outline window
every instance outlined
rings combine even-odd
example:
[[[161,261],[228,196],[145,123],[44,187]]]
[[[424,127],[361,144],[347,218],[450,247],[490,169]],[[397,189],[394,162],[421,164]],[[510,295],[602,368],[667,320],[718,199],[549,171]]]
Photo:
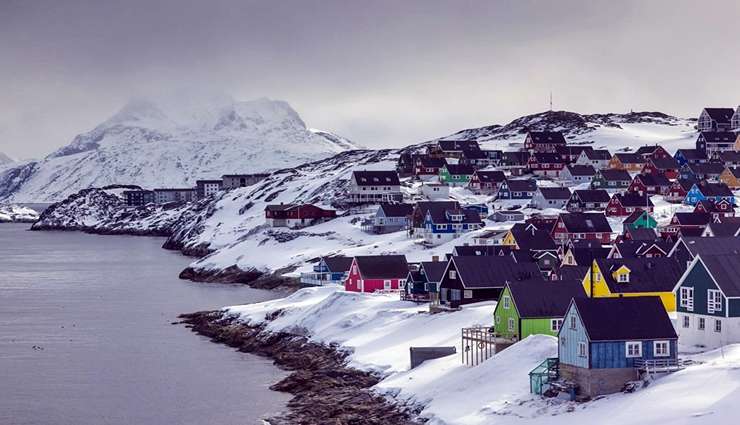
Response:
[[[642,342],[638,341],[627,341],[625,346],[626,352],[626,357],[629,358],[642,357]]]
[[[586,342],[578,342],[578,356],[581,357],[587,357],[587,347]]]
[[[505,309],[509,309],[510,307],[510,297],[508,296],[504,296],[503,299],[503,308]]]
[[[352,273],[355,274],[357,274],[357,265],[353,265],[352,269]]]
[[[500,316],[496,316],[495,319],[496,324],[500,324],[501,318]]]
[[[386,290],[390,290],[392,287],[391,280],[384,280],[384,289]]]
[[[515,322],[514,318],[509,318],[508,321],[508,329],[511,333],[512,332],[515,330]]]
[[[571,316],[570,319],[570,328],[572,329],[576,329],[577,327],[577,321],[575,316]]]
[[[594,274],[594,278],[595,282],[597,282],[601,280],[601,273],[599,272],[595,272]]]
[[[406,281],[405,279],[400,279],[399,282],[399,288],[402,289],[405,287]]]
[[[686,315],[687,316],[683,316],[683,328],[689,328],[690,326],[690,317]]]
[[[562,325],[563,319],[551,319],[550,324],[550,328],[552,332],[558,332]]]
[[[628,273],[618,274],[618,282],[622,283],[626,283],[629,282],[629,275]]]
[[[463,294],[463,298],[468,299],[472,299],[473,297],[473,291],[471,290],[464,290]]]
[[[694,305],[694,287],[681,287],[680,289],[679,300],[680,306],[685,308],[689,311],[693,311]]]
[[[670,349],[669,342],[667,341],[654,341],[654,356],[657,357],[666,357],[670,355]]]
[[[707,291],[707,309],[709,314],[711,314],[718,311],[722,311],[722,298],[720,290],[713,290],[711,289]]]
[[[456,280],[456,271],[454,270],[450,270],[448,274],[449,278],[454,280],[455,278]]]
[[[718,333],[721,333],[722,331],[722,321],[718,319],[715,319],[714,324],[714,331]]]
[[[700,317],[697,324],[698,330],[704,330],[705,328],[705,318],[701,317]]]

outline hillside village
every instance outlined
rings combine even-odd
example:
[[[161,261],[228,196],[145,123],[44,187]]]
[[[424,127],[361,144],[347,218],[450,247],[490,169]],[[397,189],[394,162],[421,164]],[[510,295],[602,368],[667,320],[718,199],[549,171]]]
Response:
[[[464,364],[475,365],[535,334],[560,338],[557,357],[545,358],[529,375],[532,393],[552,396],[561,393],[580,400],[630,389],[642,377],[681,370],[685,365],[680,353],[704,351],[740,341],[740,312],[733,300],[740,296],[737,275],[740,265],[740,217],[735,217],[736,201],[734,190],[740,189],[740,108],[703,108],[697,121],[695,149],[678,149],[672,154],[659,143],[613,152],[581,143],[570,143],[561,131],[526,131],[518,151],[486,150],[475,140],[445,139],[401,151],[395,169],[363,169],[357,166],[338,198],[326,203],[281,203],[264,205],[265,226],[299,231],[343,217],[358,216],[360,229],[369,235],[402,235],[421,247],[453,246],[451,251],[416,262],[398,254],[342,256],[328,252],[316,260],[311,270],[300,274],[300,283],[307,286],[339,285],[347,292],[397,294],[399,299],[424,305],[430,313],[457,311],[491,302],[489,326],[461,329]],[[198,181],[196,188],[124,191],[127,205],[137,206],[196,200],[238,187],[247,187],[269,178],[269,174],[248,174]],[[450,347],[426,347],[411,364],[450,354]]]

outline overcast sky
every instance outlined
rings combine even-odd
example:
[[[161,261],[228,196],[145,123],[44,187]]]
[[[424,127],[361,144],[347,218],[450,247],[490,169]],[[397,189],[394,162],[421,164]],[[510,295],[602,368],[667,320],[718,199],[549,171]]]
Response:
[[[703,106],[736,106],[740,101],[740,1],[714,1],[428,1],[274,1],[154,1],[29,1],[0,0],[0,151],[19,158],[43,156],[109,117],[130,98],[171,88],[198,87],[228,93],[243,100],[264,96],[288,101],[310,126],[333,131],[367,146],[399,146],[449,134],[460,129],[508,121],[519,116],[546,110],[551,89],[556,108],[582,112],[620,112],[633,110],[658,110],[682,116],[696,116]]]

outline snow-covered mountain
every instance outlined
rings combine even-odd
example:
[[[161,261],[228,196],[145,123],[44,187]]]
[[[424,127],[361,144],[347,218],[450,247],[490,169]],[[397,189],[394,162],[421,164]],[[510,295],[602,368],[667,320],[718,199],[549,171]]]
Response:
[[[16,164],[16,161],[2,152],[0,152],[0,170],[5,169],[11,167]]]
[[[82,189],[117,184],[132,184],[148,187],[192,186],[197,179],[219,177],[223,174],[269,171],[294,166],[356,148],[350,141],[330,133],[310,130],[288,103],[264,98],[258,100],[239,102],[223,96],[197,97],[173,96],[156,100],[133,100],[110,118],[90,131],[76,136],[70,144],[59,149],[43,160],[32,162],[0,172],[0,199],[18,202],[43,202],[58,201]]]
[[[25,222],[32,223],[39,219],[39,213],[32,209],[24,206],[11,204],[8,205],[0,204],[0,223],[9,222]]]
[[[567,111],[547,111],[518,118],[505,125],[493,125],[463,130],[441,138],[445,140],[477,140],[484,148],[493,149],[514,150],[521,147],[527,131],[561,131],[570,143],[588,144],[596,148],[602,148],[617,151],[625,149],[633,149],[646,144],[659,143],[670,151],[688,147],[696,139],[695,119],[678,118],[659,112],[632,112],[624,114],[613,113],[584,115]]]

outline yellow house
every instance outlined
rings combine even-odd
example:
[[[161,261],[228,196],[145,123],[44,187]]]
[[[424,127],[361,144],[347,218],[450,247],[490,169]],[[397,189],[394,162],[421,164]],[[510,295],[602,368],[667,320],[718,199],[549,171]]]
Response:
[[[592,266],[583,281],[584,290],[590,297],[593,289],[593,297],[612,297],[659,296],[668,312],[676,311],[676,302],[673,289],[684,272],[683,268],[675,258],[656,258],[598,259],[593,261]],[[593,286],[590,280],[593,275]]]
[[[734,168],[730,167],[726,167],[719,177],[720,181],[724,183],[729,187],[733,189],[737,189],[740,188],[740,167],[736,167]]]

